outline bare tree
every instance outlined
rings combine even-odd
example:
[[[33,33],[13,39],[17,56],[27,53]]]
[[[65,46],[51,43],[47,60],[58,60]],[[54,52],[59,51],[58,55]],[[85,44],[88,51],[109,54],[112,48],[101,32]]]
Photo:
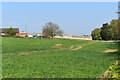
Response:
[[[51,22],[49,22],[44,25],[46,26],[43,26],[43,30],[42,34],[47,36],[51,36],[53,39],[53,37],[59,35],[60,37],[63,33],[63,29],[62,31],[58,25]]]

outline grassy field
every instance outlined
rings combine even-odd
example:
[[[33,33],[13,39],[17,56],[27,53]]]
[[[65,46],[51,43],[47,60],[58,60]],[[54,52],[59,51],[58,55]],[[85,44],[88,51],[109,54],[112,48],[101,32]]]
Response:
[[[107,42],[93,41],[89,41],[71,40],[67,40],[47,39],[28,39],[8,38],[3,38],[2,41],[2,48],[3,54],[2,52],[3,62],[2,68],[3,74],[2,72],[3,78],[97,78],[106,71],[111,64],[114,63],[117,58],[117,52],[105,53],[102,52],[108,49],[117,49],[116,43],[114,42]],[[62,44],[62,46],[60,47],[52,47],[56,44]]]

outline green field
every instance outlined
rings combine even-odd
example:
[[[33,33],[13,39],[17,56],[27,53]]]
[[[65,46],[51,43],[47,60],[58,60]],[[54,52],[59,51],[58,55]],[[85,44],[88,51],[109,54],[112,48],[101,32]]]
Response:
[[[2,74],[3,78],[97,78],[101,76],[108,68],[111,64],[113,64],[118,57],[117,56],[117,52],[106,53],[106,54],[102,52],[108,49],[117,49],[117,46],[115,42],[107,42],[93,41],[89,41],[71,40],[67,40],[47,39],[29,39],[9,38],[2,38],[2,54],[3,62],[2,69],[3,73]],[[62,46],[60,47],[51,47],[55,45],[56,44],[62,44]],[[81,48],[77,48],[80,46],[81,46]]]

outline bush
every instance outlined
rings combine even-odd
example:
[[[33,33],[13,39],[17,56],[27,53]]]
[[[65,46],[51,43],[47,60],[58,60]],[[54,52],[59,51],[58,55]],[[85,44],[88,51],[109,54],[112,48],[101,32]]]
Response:
[[[15,35],[15,36],[12,37],[14,38],[23,38],[23,37]]]

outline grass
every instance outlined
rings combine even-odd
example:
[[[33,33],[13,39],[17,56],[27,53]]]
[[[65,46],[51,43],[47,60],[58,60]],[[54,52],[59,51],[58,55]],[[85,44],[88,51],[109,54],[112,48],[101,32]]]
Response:
[[[3,53],[7,53],[22,52],[28,51],[43,50],[51,50],[52,49],[53,51],[53,48],[50,48],[56,44],[62,44],[64,45],[62,46],[67,48],[74,44],[75,45],[80,45],[78,44],[83,45],[85,43],[87,43],[91,41],[85,42],[87,41],[81,41],[83,42],[72,40],[60,40],[46,39],[22,39],[22,40],[18,38],[14,39],[16,38],[3,38],[2,42],[3,44],[2,45],[3,49]]]
[[[112,63],[114,63],[117,58],[117,53],[111,53],[103,54],[102,52],[105,50],[109,49],[113,49],[117,48],[116,43],[112,42],[107,42],[93,41],[89,41],[71,40],[67,40],[47,39],[26,39],[8,38],[4,38],[2,39],[3,61],[3,75],[2,73],[3,78],[96,78],[100,77],[101,74],[105,72]],[[78,46],[83,46],[81,49],[70,51],[70,46],[74,46],[75,49]],[[58,48],[51,48],[56,44],[63,44],[61,45],[65,48],[64,49]],[[93,43],[94,44],[89,44],[89,43]],[[85,45],[88,44],[90,45]]]

